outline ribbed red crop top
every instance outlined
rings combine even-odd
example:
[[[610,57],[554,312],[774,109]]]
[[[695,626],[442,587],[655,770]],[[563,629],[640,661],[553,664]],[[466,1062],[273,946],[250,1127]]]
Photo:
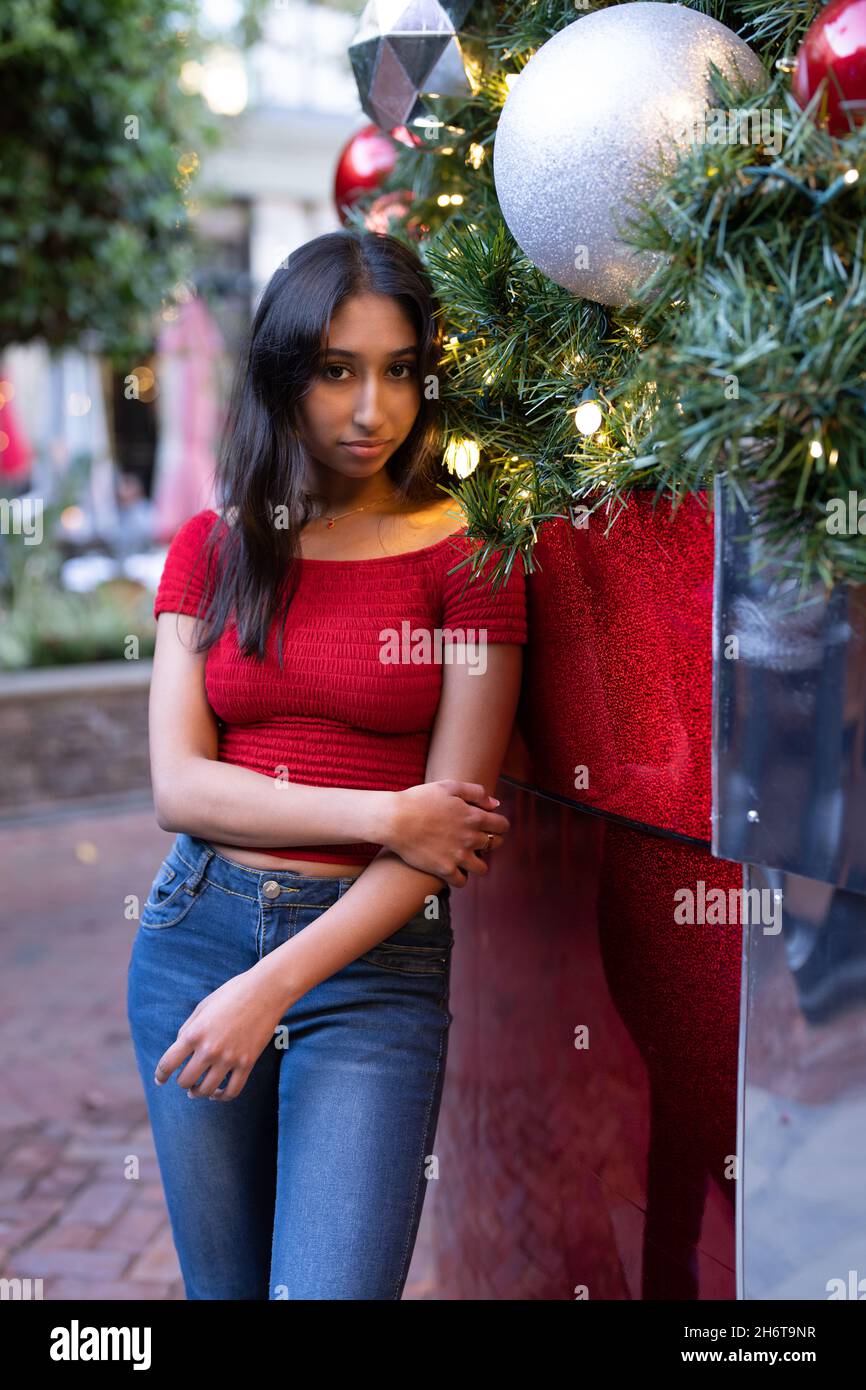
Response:
[[[283,667],[278,666],[276,621],[268,634],[264,662],[240,653],[232,620],[206,655],[205,692],[219,723],[218,759],[276,778],[313,785],[398,791],[423,782],[432,728],[441,693],[443,661],[481,660],[475,642],[522,643],[527,641],[525,577],[519,558],[499,591],[489,584],[492,556],[479,578],[467,581],[471,566],[447,573],[478,545],[463,530],[421,549],[392,556],[355,560],[300,559],[298,585],[290,604],[283,639]],[[202,549],[218,515],[206,509],[186,521],[171,542],[152,610],[196,614],[205,579]],[[257,849],[263,854],[314,861],[368,864],[382,847],[367,841],[348,844]],[[436,629],[465,629],[466,653],[446,646]],[[393,633],[392,662],[381,658],[389,632]]]

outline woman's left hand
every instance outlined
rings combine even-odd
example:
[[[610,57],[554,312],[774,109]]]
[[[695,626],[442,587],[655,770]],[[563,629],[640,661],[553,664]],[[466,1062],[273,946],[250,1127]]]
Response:
[[[178,1031],[177,1039],[160,1058],[155,1071],[155,1083],[163,1085],[184,1059],[189,1059],[176,1081],[193,1097],[206,1097],[221,1101],[233,1100],[240,1094],[253,1067],[270,1041],[286,1010],[267,985],[266,979],[253,968],[229,980],[202,1000]],[[229,1071],[232,1075],[223,1091],[217,1089]]]

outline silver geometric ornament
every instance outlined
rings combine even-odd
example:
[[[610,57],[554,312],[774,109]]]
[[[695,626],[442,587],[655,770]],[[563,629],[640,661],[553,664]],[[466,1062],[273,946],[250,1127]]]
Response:
[[[473,93],[464,65],[464,52],[458,32],[475,0],[369,0],[361,15],[358,29],[348,50],[363,110],[385,132],[403,124],[421,134],[425,127],[452,120]]]

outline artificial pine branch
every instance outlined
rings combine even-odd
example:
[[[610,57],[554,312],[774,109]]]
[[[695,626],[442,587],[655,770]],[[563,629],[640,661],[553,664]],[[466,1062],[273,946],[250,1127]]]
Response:
[[[766,92],[746,97],[713,73],[716,104],[723,109],[768,108],[782,113],[783,153],[753,144],[696,145],[672,155],[656,199],[629,211],[637,220],[624,238],[638,249],[664,252],[664,261],[630,308],[610,309],[579,298],[547,279],[522,253],[502,220],[492,175],[494,132],[508,92],[505,73],[517,73],[550,37],[585,14],[569,0],[478,0],[461,32],[472,60],[474,94],[457,119],[417,149],[397,145],[398,159],[385,190],[412,190],[411,219],[429,229],[420,242],[400,223],[391,227],[423,256],[440,302],[447,348],[440,387],[445,440],[471,438],[482,447],[479,467],[453,485],[474,536],[504,547],[499,579],[520,552],[529,567],[539,524],[579,501],[616,518],[634,487],[652,489],[676,508],[687,495],[712,496],[712,480],[720,472],[751,507],[760,496],[762,533],[776,555],[794,546],[801,581],[866,581],[866,543],[862,537],[832,536],[826,526],[827,504],[855,490],[866,497],[866,328],[863,241],[866,133],[833,140],[789,96],[791,58],[821,6],[816,0],[770,3],[759,0],[702,0],[692,6],[732,28],[754,47],[769,73]],[[604,407],[604,428],[586,439],[574,429],[573,408],[588,385]],[[853,184],[843,179],[851,168],[861,175]],[[352,219],[362,227],[365,204]]]
[[[866,538],[834,534],[826,524],[835,501],[866,495],[866,276],[864,272],[864,195],[866,191],[866,129],[837,140],[822,132],[787,92],[787,77],[780,72],[754,105],[781,112],[782,154],[743,145],[695,145],[681,160],[630,242],[641,250],[665,250],[669,261],[650,279],[642,323],[652,343],[623,387],[630,394],[653,382],[661,402],[634,462],[650,475],[665,469],[680,493],[710,486],[716,471],[736,480],[742,491],[761,498],[761,533],[773,553],[796,547],[801,582],[866,581]],[[744,105],[720,77],[715,80],[722,110]]]

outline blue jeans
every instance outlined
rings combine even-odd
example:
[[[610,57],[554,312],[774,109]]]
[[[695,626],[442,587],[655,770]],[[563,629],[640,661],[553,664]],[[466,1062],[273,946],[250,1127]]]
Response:
[[[138,1068],[143,1083],[172,1230],[188,1299],[398,1299],[402,1296],[429,1179],[438,1176],[433,1148],[447,1056],[451,948],[450,885],[437,894],[438,920],[418,912],[391,936],[309,991],[284,1016],[290,1042],[266,1046],[238,1097],[226,1103],[188,1097],[174,1075],[161,1087],[153,1082],[156,1064],[200,1000],[307,927],[349,890],[353,880],[245,867],[217,853],[206,841],[181,833],[156,874],[134,941],[128,973],[128,1015]]]

